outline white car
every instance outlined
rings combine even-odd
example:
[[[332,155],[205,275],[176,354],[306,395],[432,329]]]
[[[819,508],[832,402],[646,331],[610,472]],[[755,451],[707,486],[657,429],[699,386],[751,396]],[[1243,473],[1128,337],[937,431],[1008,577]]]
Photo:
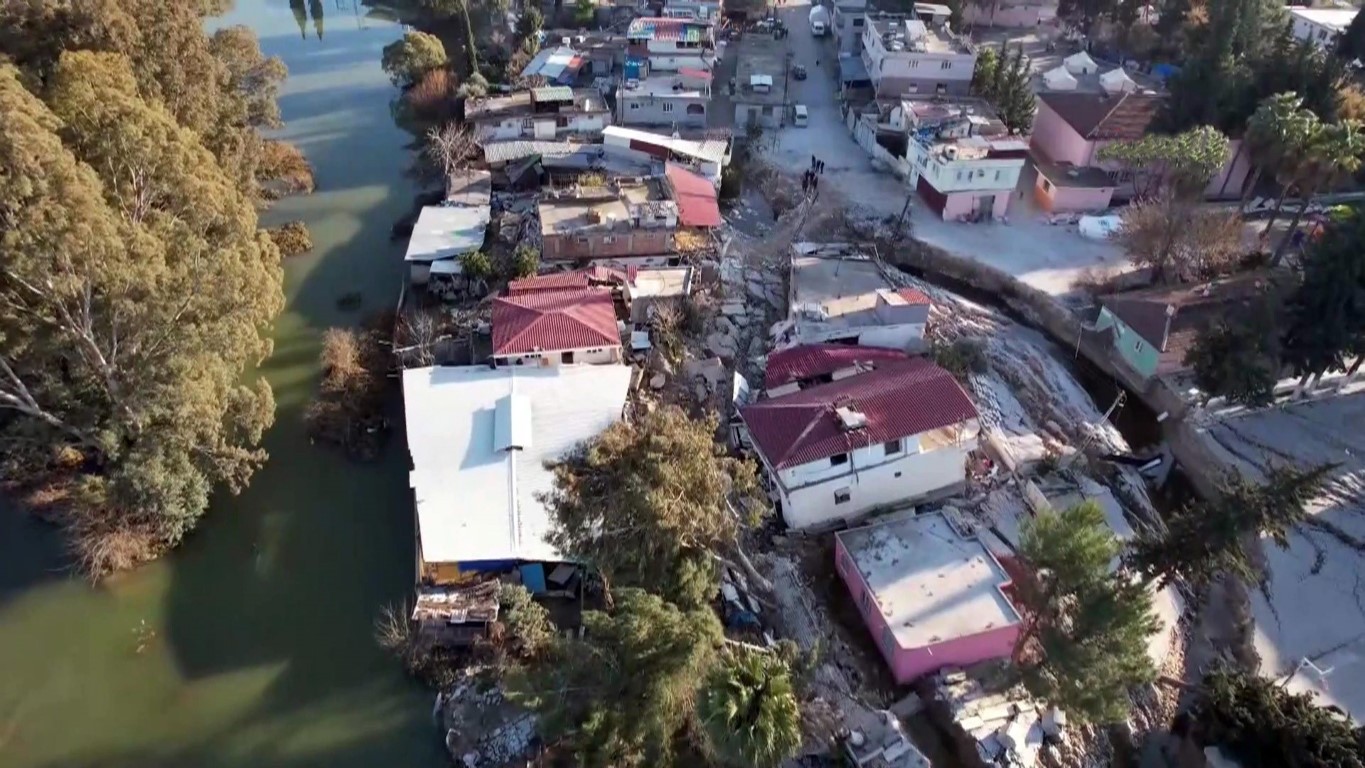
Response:
[[[806,127],[808,124],[808,110],[805,104],[795,104],[793,107],[793,125],[796,127]]]

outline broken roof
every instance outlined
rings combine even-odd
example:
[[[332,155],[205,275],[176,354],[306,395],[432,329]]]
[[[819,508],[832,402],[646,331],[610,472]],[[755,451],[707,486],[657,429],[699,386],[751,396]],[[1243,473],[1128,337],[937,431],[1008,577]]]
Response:
[[[712,228],[721,226],[723,222],[718,202],[717,189],[710,181],[674,163],[667,163],[665,174],[678,210],[679,223],[685,226]]]
[[[482,365],[406,369],[402,375],[407,441],[413,467],[409,480],[414,493],[422,559],[429,563],[466,563],[515,560],[552,561],[564,559],[545,539],[552,526],[541,497],[553,489],[553,470],[546,467],[584,441],[594,438],[622,415],[632,371],[623,365],[489,367]]]
[[[1021,618],[1002,590],[1012,583],[1006,571],[979,539],[960,535],[942,512],[917,515],[906,515],[877,524],[835,533],[876,603],[878,612],[902,649],[918,649],[1020,623]]]
[[[445,201],[447,205],[484,206],[490,205],[492,188],[491,173],[485,170],[458,169],[451,172],[447,179]]]
[[[651,40],[674,41],[688,43],[700,43],[709,36],[709,25],[704,22],[687,19],[665,18],[641,18],[634,19],[630,24],[627,33],[627,38],[631,40]]]
[[[493,352],[495,356],[524,354],[536,352],[612,346],[619,346],[621,342],[611,291],[591,288],[580,288],[556,291],[532,291],[495,299],[492,310]]]
[[[422,209],[414,225],[405,255],[405,261],[423,263],[453,258],[483,248],[488,226],[491,220],[491,211],[488,205],[474,206],[427,206]]]
[[[1164,101],[1164,96],[1153,93],[1127,93],[1117,96],[1101,93],[1065,91],[1040,93],[1037,97],[1085,140],[1134,140],[1144,136]]]
[[[949,372],[922,358],[910,358],[902,362],[888,364],[873,371],[757,402],[740,410],[755,445],[771,467],[779,469],[824,459],[860,448],[958,424],[977,417],[977,411],[965,391]],[[856,428],[847,428],[835,408],[846,408],[861,414],[865,423]]]
[[[609,126],[603,129],[603,144],[621,146],[657,155],[661,153],[650,150],[655,149],[702,161],[722,164],[729,149],[729,140],[714,138],[699,140],[691,140],[620,126]]]
[[[598,265],[594,265],[584,269],[549,273],[510,281],[508,285],[508,292],[512,295],[535,292],[587,288],[595,284],[621,284],[632,282],[637,268],[632,266],[624,270],[618,270]]]
[[[914,288],[898,288],[887,278],[878,262],[858,252],[856,248],[839,244],[803,244],[794,245],[791,270],[792,299],[789,316],[799,323],[816,323],[829,326],[854,327],[889,324],[895,322],[924,322],[923,318],[916,320],[900,316],[907,311],[898,307],[929,307],[929,297]]]
[[[886,363],[908,360],[907,354],[898,350],[838,344],[807,344],[792,347],[768,354],[765,375],[765,389],[772,389],[794,381],[800,381],[831,374],[837,371],[857,366],[873,369]]]

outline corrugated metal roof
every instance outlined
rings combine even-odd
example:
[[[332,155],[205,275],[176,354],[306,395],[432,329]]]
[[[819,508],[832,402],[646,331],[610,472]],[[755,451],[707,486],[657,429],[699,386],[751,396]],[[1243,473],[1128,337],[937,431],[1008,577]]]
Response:
[[[759,451],[774,468],[794,466],[962,422],[977,417],[977,411],[964,390],[950,373],[925,359],[913,358],[880,369],[783,396],[760,401],[741,410],[741,415]],[[866,423],[857,429],[845,429],[834,408],[843,406],[864,415]]]
[[[691,43],[697,43],[702,41],[708,29],[708,25],[694,20],[666,18],[636,18],[631,23],[627,32],[627,38],[634,40],[670,40]]]
[[[667,163],[665,171],[678,211],[679,222],[685,226],[700,227],[719,227],[723,223],[719,207],[716,188],[710,181],[674,163]]]
[[[532,98],[534,102],[558,101],[562,102],[567,101],[571,102],[574,98],[574,92],[572,88],[568,86],[544,86],[546,87],[535,88],[531,90]]]
[[[492,309],[493,354],[499,356],[594,347],[617,346],[621,343],[612,295],[609,290],[586,288],[578,289],[522,293],[496,299]]]
[[[719,164],[723,162],[730,144],[722,139],[689,140],[656,133],[614,125],[605,127],[603,131],[604,143],[631,148],[632,141],[664,148],[680,155]]]
[[[506,141],[504,142],[491,142],[483,145],[485,162],[490,163],[511,162],[535,155],[560,157],[570,155],[577,151],[582,145],[569,142],[547,141]]]

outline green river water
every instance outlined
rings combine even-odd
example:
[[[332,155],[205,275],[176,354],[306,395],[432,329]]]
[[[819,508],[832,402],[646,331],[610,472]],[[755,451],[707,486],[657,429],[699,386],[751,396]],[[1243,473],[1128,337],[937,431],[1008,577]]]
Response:
[[[395,435],[380,463],[358,466],[308,443],[299,416],[317,382],[317,344],[323,328],[358,319],[335,308],[338,295],[362,291],[365,312],[393,304],[401,277],[399,245],[388,242],[389,225],[410,205],[412,190],[401,174],[406,136],[393,127],[387,106],[394,92],[379,67],[381,48],[402,33],[399,26],[365,15],[348,0],[309,0],[306,18],[301,0],[237,0],[235,9],[218,23],[249,25],[259,34],[265,53],[282,57],[291,72],[279,102],[287,125],[282,135],[300,145],[317,169],[317,194],[281,201],[263,216],[267,224],[298,217],[310,226],[316,250],[286,263],[287,308],[277,324],[275,355],[263,366],[278,399],[277,423],[266,440],[271,459],[242,496],[221,495],[184,546],[170,557],[95,589],[66,572],[54,531],[8,506],[0,507],[0,765],[4,768],[196,768],[444,766],[442,747],[429,718],[431,700],[372,640],[373,621],[382,604],[403,598],[412,581],[413,535],[402,434]]]

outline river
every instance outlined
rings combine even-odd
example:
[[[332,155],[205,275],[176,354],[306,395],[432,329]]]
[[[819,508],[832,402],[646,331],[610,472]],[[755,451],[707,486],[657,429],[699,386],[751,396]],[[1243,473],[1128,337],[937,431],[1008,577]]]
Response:
[[[352,9],[352,0],[311,0],[305,17],[299,0],[239,0],[219,24],[245,24],[257,31],[266,54],[281,56],[291,72],[279,102],[287,125],[281,134],[301,147],[317,169],[317,194],[280,201],[262,217],[265,224],[302,218],[311,229],[316,250],[286,263],[287,308],[277,324],[275,354],[263,367],[278,399],[277,422],[265,441],[272,459],[240,497],[222,494],[179,552],[96,589],[66,572],[55,532],[9,507],[0,508],[0,766],[7,768],[206,768],[432,766],[447,764],[429,715],[431,699],[372,641],[373,621],[382,604],[402,599],[412,582],[413,534],[402,434],[394,435],[382,462],[360,467],[308,443],[300,414],[316,384],[320,331],[394,303],[401,276],[399,246],[388,241],[389,226],[411,203],[412,188],[402,177],[407,136],[393,127],[387,106],[394,92],[379,67],[381,48],[402,33],[400,27]],[[341,313],[335,300],[351,290],[364,294],[361,313]]]

